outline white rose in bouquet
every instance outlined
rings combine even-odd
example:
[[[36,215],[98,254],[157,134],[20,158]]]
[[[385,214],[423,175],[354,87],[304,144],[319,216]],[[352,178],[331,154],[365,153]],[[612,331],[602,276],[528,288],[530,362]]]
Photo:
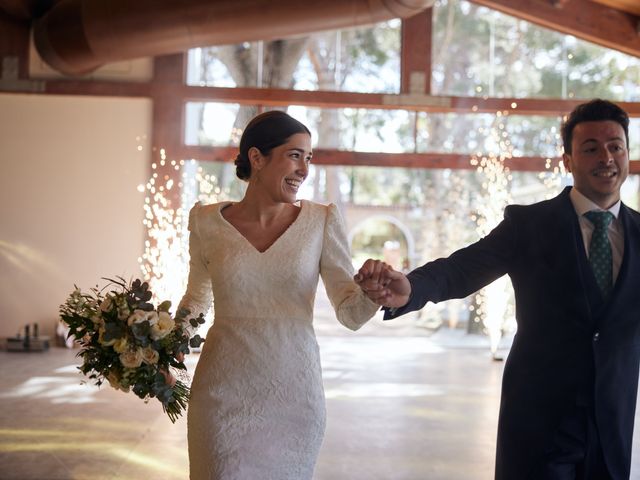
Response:
[[[127,324],[130,326],[134,324],[135,323],[140,323],[144,321],[146,312],[142,310],[137,309],[129,316],[127,320]]]
[[[175,322],[167,312],[160,312],[158,315],[158,321],[154,324],[151,325],[151,331],[150,335],[153,340],[158,340],[163,338],[167,336],[175,327]]]
[[[154,365],[158,362],[159,358],[159,353],[154,349],[150,347],[146,347],[141,350],[143,351],[142,352],[143,362],[150,365]]]
[[[138,348],[128,350],[120,354],[119,358],[122,365],[126,368],[137,368],[142,364],[143,360],[143,356],[142,349],[138,347]]]
[[[131,326],[136,323],[141,323],[147,320],[151,326],[155,325],[158,321],[158,316],[157,312],[153,311],[146,311],[137,309],[127,318],[127,325]]]

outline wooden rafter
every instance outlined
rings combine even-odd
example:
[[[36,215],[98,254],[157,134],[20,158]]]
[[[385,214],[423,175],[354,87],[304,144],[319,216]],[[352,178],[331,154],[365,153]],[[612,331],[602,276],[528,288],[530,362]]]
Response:
[[[173,156],[180,148],[183,142],[184,111],[183,102],[168,95],[153,97],[152,128],[152,156],[151,160],[156,166],[154,173],[165,179],[173,178],[175,187],[164,194],[172,205],[181,205],[181,190],[178,174],[168,158],[169,162],[163,162],[165,154],[159,150],[164,149],[167,154]],[[183,83],[183,76],[185,60],[185,54],[178,54],[159,57],[154,58],[154,84],[161,84],[169,86]]]
[[[426,94],[431,93],[431,82],[432,28],[433,8],[431,8],[402,21],[401,64],[401,92],[407,94],[411,93]]]
[[[572,109],[583,100],[453,97],[418,95],[406,95],[370,94],[346,92],[306,91],[248,88],[196,87],[183,85],[177,75],[168,81],[145,83],[117,83],[93,81],[46,81],[45,92],[59,94],[129,96],[148,96],[154,99],[154,128],[163,132],[156,132],[154,144],[167,148],[171,159],[196,159],[206,161],[232,161],[238,151],[232,147],[183,146],[180,139],[182,111],[175,108],[187,101],[216,102],[276,106],[299,105],[322,108],[343,108],[402,109],[435,113],[492,113],[504,111],[520,115],[543,115],[560,117]],[[314,163],[324,165],[378,166],[382,167],[470,169],[476,168],[469,162],[470,155],[439,153],[378,153],[317,149],[314,154]],[[507,160],[506,164],[512,171],[545,171],[550,160],[544,157],[518,157]],[[176,70],[180,60],[174,57],[173,61],[156,63],[157,78]],[[619,104],[632,116],[640,117],[640,103],[631,102]],[[640,160],[631,161],[630,172],[640,174]],[[550,159],[554,166],[559,159]]]
[[[472,170],[478,168],[470,162],[471,155],[467,154],[433,153],[396,153],[358,152],[319,148],[314,150],[313,163],[319,165],[333,165],[362,166],[437,169]],[[196,159],[202,161],[232,162],[237,154],[237,147],[189,146],[182,146],[177,153],[177,159]],[[513,157],[505,160],[505,165],[513,171],[543,172],[558,165],[559,158],[531,157]],[[640,160],[630,161],[630,173],[640,174]]]
[[[391,153],[346,151],[342,150],[318,148],[314,150],[312,163],[322,165],[370,166],[379,167],[425,168],[434,169],[475,169],[476,167],[470,163],[471,156],[467,154],[435,153]],[[186,159],[194,158],[203,161],[231,162],[237,154],[237,147],[229,147],[185,146],[181,151],[181,158]],[[544,171],[548,159],[537,157],[521,157],[506,160],[505,164],[514,170],[525,171]]]
[[[625,11],[634,15],[640,16],[640,3],[636,0],[592,0],[592,1],[620,10]]]
[[[635,56],[640,58],[640,37],[638,33],[639,17],[629,13],[587,0],[569,0],[563,1],[541,0],[469,0],[472,2],[539,25],[560,32],[567,34],[616,50]]]
[[[391,94],[292,90],[278,89],[207,87],[189,86],[178,83],[153,83],[57,80],[50,80],[43,83],[42,93],[72,95],[143,97],[169,97],[177,101],[236,103],[246,105],[280,106],[297,105],[321,108],[345,108],[398,109],[436,113],[494,113],[498,111],[507,111],[511,114],[530,115],[563,116],[585,100],[538,99],[441,96],[406,94]],[[631,117],[640,117],[640,102],[619,102],[620,106],[626,110]]]

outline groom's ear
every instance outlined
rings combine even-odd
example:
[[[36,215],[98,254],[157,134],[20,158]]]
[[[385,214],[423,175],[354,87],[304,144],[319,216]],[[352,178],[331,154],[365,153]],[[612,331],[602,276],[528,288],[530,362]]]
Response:
[[[571,155],[566,153],[563,153],[562,158],[564,167],[567,172],[571,173]]]

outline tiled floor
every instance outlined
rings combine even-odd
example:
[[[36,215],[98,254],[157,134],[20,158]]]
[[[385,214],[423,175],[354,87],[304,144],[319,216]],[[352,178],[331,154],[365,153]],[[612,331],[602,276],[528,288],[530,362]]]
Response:
[[[442,330],[430,337],[410,318],[387,322],[375,319],[356,334],[336,326],[323,303],[318,310],[318,338],[322,354],[328,412],[327,431],[314,478],[318,480],[485,480],[492,479],[500,382],[503,364],[491,360],[485,338],[465,335],[462,331]],[[154,401],[146,405],[131,394],[124,394],[107,387],[100,389],[79,383],[74,350],[54,349],[42,354],[0,353],[0,480],[187,480],[186,421],[171,424]],[[640,479],[640,469],[634,464],[635,477]],[[194,354],[189,368],[198,360]]]

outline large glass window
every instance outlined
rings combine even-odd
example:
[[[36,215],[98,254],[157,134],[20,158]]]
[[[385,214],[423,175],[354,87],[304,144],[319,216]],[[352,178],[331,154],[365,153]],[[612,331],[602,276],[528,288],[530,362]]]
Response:
[[[638,101],[640,97],[640,59],[529,23],[484,7],[480,7],[463,0],[437,0],[434,10],[433,62],[432,91],[437,95],[489,96],[495,97],[582,98],[603,97],[620,101]]]
[[[526,156],[555,157],[559,155],[560,142],[559,133],[560,119],[556,117],[506,115],[499,111],[494,114],[437,114],[420,112],[417,121],[417,152],[435,152],[477,154],[493,153],[510,157]]]
[[[414,113],[403,110],[382,110],[349,108],[339,109],[322,109],[297,106],[290,108],[289,112],[307,124],[316,140],[315,144],[320,148],[332,148],[350,151],[394,153],[410,152],[414,150],[413,127]]]
[[[348,91],[371,93],[399,93],[400,77],[400,23],[398,19],[370,26],[314,33],[307,36],[272,41],[256,42],[193,49],[189,51],[187,84],[201,86],[278,88],[309,90]]]
[[[339,109],[320,109],[293,105],[283,109],[306,125],[311,130],[314,147],[331,148],[354,151],[400,153],[414,150],[414,133],[413,124],[416,114],[403,110]],[[185,108],[185,142],[189,145],[207,145],[218,146],[237,145],[243,128],[252,116],[258,113],[258,107],[233,104],[209,102],[188,102]]]
[[[225,146],[234,145],[238,144],[241,133],[240,127],[237,126],[240,109],[240,105],[236,104],[208,102],[188,102],[185,106],[185,144],[190,145]]]
[[[351,151],[391,153],[415,152],[422,153],[453,153],[486,155],[491,153],[508,157],[531,156],[535,157],[558,158],[562,152],[560,133],[561,119],[557,117],[493,114],[439,114],[398,110],[346,109],[320,109],[293,105],[285,109],[292,115],[307,125],[311,129],[314,148],[337,149]],[[260,110],[256,107],[235,104],[208,102],[188,102],[185,108],[185,142],[189,145],[220,146],[237,146],[244,125]],[[632,118],[629,129],[631,159],[638,158],[640,150],[640,119]]]

